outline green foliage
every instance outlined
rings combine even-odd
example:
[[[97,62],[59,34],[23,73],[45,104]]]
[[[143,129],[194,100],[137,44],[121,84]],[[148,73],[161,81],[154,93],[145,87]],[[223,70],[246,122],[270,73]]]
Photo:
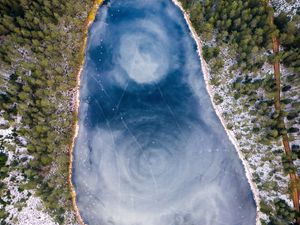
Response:
[[[6,166],[5,165],[7,161],[8,157],[4,152],[0,152],[0,167]]]
[[[218,94],[216,93],[214,96],[214,101],[217,105],[222,103],[223,102],[223,98]]]
[[[213,74],[217,74],[222,68],[223,70],[224,63],[223,59],[220,57],[218,57],[211,60],[211,69],[213,73]]]
[[[240,0],[232,2],[224,0],[200,1],[191,1],[181,0],[185,9],[190,10],[191,20],[196,30],[201,36],[203,40],[209,40],[212,38],[212,34],[215,33],[218,44],[224,43],[229,44],[231,49],[234,49],[236,53],[236,59],[240,68],[246,71],[256,71],[263,65],[264,57],[257,57],[258,53],[262,52],[263,49],[269,49],[271,42],[271,33],[274,29],[267,21],[267,17],[270,9],[265,7],[262,1],[250,0],[244,1]],[[217,56],[219,50],[204,46],[203,49],[204,56],[208,61],[212,58]],[[214,50],[218,50],[215,53]]]
[[[206,61],[210,61],[212,58],[216,58],[219,54],[220,53],[220,49],[217,47],[210,47],[206,45],[205,44],[202,48],[204,58]]]
[[[276,211],[276,215],[270,217],[270,223],[269,221],[268,225],[283,225],[294,224],[294,219],[298,213],[289,207],[289,205],[282,199],[276,199],[274,202],[275,207]]]
[[[298,116],[298,112],[296,111],[290,111],[287,116],[287,119],[290,120],[291,120],[297,117]]]
[[[0,152],[0,178],[3,179],[7,176],[8,172],[8,166],[6,166],[6,164],[8,157],[4,152]]]
[[[295,74],[286,78],[283,85],[282,91],[285,92],[299,88],[299,84],[300,62],[300,30],[297,26],[300,16],[294,16],[293,19],[282,14],[275,18],[275,25],[269,22],[270,16],[274,14],[273,10],[263,1],[257,0],[246,0],[228,1],[224,0],[198,1],[193,1],[181,0],[184,6],[190,13],[192,22],[196,30],[203,40],[210,41],[214,36],[217,46],[224,46],[230,49],[230,58],[236,61],[231,67],[231,71],[239,70],[244,74],[253,73],[247,77],[240,76],[233,84],[233,97],[245,102],[245,108],[252,106],[249,111],[253,119],[253,131],[259,135],[257,139],[262,145],[270,145],[276,142],[280,134],[284,136],[287,132],[294,133],[299,132],[298,128],[292,127],[287,130],[284,123],[284,117],[293,122],[299,115],[299,105],[292,99],[300,93],[296,91],[289,92],[289,98],[285,98],[281,100],[281,110],[274,111],[274,100],[277,94],[276,86],[273,74],[262,75],[263,79],[254,80],[251,76],[257,73],[262,66],[268,59],[270,64],[277,60],[282,61],[286,66],[291,68]],[[293,222],[295,216],[295,212],[289,210],[283,199],[274,203],[276,207],[277,215],[272,215],[269,224],[285,225]],[[206,61],[209,62],[212,74],[218,74],[223,67],[223,61],[219,57],[219,49],[212,46],[209,41],[209,46],[205,44],[202,49],[203,55]],[[280,35],[280,42],[284,48],[284,52],[267,57],[261,54],[271,49],[272,45],[272,35],[276,36]],[[285,173],[295,172],[295,168],[291,162],[283,153],[282,162]],[[266,203],[262,203],[261,207],[263,212],[271,215],[274,211],[272,207]],[[274,182],[267,182],[261,187],[267,189],[271,188],[274,189],[278,188]],[[291,111],[285,113],[284,109],[287,104],[298,106]],[[222,102],[221,96],[215,94],[214,99],[217,105]],[[210,82],[214,85],[218,85],[219,81],[216,75]],[[263,96],[257,94],[258,89],[264,92]],[[297,158],[299,154],[297,151],[292,158]]]
[[[22,188],[33,189],[38,188],[48,209],[57,216],[57,220],[63,223],[63,219],[57,212],[62,212],[61,207],[68,209],[71,205],[68,188],[66,184],[68,169],[68,162],[65,158],[72,134],[72,125],[74,121],[73,113],[68,106],[72,99],[70,93],[76,85],[76,70],[79,63],[77,58],[82,40],[82,30],[84,23],[84,16],[88,8],[92,5],[92,1],[75,1],[67,0],[63,1],[51,0],[1,0],[0,7],[0,68],[6,71],[10,71],[9,77],[1,76],[0,81],[1,92],[0,97],[0,108],[4,110],[3,117],[14,124],[17,115],[22,117],[21,127],[16,132],[27,139],[29,153],[35,157],[23,171],[29,182]],[[1,174],[6,173],[8,168],[2,165],[6,157],[0,154]],[[46,177],[53,163],[57,169],[57,174]],[[50,188],[45,192],[40,191],[46,186],[54,186],[55,183],[56,189]],[[64,158],[64,162],[57,160],[61,157]]]
[[[295,167],[291,162],[292,159],[290,159],[286,156],[288,155],[282,154],[282,163],[285,174],[289,175],[287,174],[291,173],[296,172],[296,168]]]
[[[7,217],[7,214],[5,210],[4,209],[0,209],[0,219],[3,219]]]
[[[260,202],[261,211],[266,214],[269,215],[272,211],[272,207],[265,202],[263,201]]]
[[[294,16],[292,19],[282,12],[278,17],[275,18],[275,23],[277,26],[280,32],[280,41],[282,46],[284,47],[283,62],[286,66],[292,68],[294,72],[298,73],[299,75],[300,71],[300,30],[297,26],[298,23],[299,25],[300,20],[299,16]]]

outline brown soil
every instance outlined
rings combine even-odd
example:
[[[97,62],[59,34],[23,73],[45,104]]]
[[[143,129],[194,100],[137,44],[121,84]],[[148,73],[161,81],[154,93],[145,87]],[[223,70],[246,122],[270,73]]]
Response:
[[[279,53],[280,42],[278,37],[274,34],[272,34],[272,45],[273,53],[275,57],[273,66],[274,68],[274,75],[276,87],[276,94],[274,98],[276,111],[280,113],[281,111],[281,104],[280,100],[281,90],[281,80],[280,65],[280,61],[279,57],[276,57]],[[294,208],[298,213],[299,211],[299,194],[297,185],[298,181],[298,177],[296,172],[290,172],[289,175],[291,183],[291,192]],[[292,152],[290,148],[290,146],[289,139],[287,134],[282,134],[282,141],[286,155],[293,168],[294,166],[292,158]],[[281,115],[279,118],[281,124],[284,124],[284,130],[286,130],[286,127],[284,121],[284,119]],[[270,15],[269,21],[272,27],[274,24],[274,17]],[[300,217],[298,217],[296,223],[300,225]]]

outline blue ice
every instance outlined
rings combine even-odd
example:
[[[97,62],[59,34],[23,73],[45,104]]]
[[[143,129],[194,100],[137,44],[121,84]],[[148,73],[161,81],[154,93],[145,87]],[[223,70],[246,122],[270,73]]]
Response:
[[[96,20],[90,28],[85,66],[82,75],[80,96],[79,131],[74,151],[73,181],[77,194],[77,204],[84,221],[91,225],[255,225],[256,206],[240,160],[213,109],[206,89],[196,48],[195,42],[190,35],[188,27],[180,10],[169,0],[112,0],[105,3],[99,10]]]

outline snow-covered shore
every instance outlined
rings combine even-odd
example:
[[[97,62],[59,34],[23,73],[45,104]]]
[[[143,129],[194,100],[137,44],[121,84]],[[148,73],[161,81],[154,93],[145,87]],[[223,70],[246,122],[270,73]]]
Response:
[[[84,225],[84,223],[80,215],[80,213],[76,203],[76,192],[72,182],[72,175],[73,155],[73,151],[75,143],[76,138],[78,134],[79,128],[78,122],[76,120],[76,124],[74,126],[74,133],[73,137],[72,142],[69,148],[69,170],[68,181],[70,188],[71,195],[73,207],[75,214],[77,219],[80,224]],[[77,86],[75,92],[76,93],[74,102],[74,106],[75,114],[78,115],[78,111],[80,103],[80,97],[79,99],[80,91],[80,77],[83,69],[84,63],[83,61],[82,64],[77,74]]]
[[[0,209],[4,209],[8,216],[4,220],[9,224],[25,225],[29,224],[33,225],[37,224],[54,225],[58,224],[55,221],[47,211],[41,198],[35,195],[35,190],[24,190],[20,189],[20,185],[26,184],[27,180],[23,173],[17,170],[9,171],[8,177],[3,180],[5,187],[5,191],[7,188],[9,194],[3,198],[6,202],[5,206],[0,203]],[[32,157],[27,151],[26,147],[19,147],[17,144],[12,141],[13,127],[9,125],[7,129],[0,128],[0,141],[8,144],[15,149],[12,150],[5,147],[3,151],[8,155],[8,160],[7,165],[8,165],[15,160],[19,161],[23,160],[23,164],[27,163]],[[79,100],[80,76],[85,61],[83,61],[77,73],[77,85],[74,92],[74,98],[72,106],[76,113],[78,112]],[[95,16],[99,6],[102,4],[103,0],[95,0],[91,12],[88,16],[84,35],[86,36],[89,27],[92,23],[94,19],[91,15]],[[65,211],[67,212],[63,215],[65,219],[65,224],[72,225],[78,225],[78,223],[74,221],[74,216],[73,211]],[[72,153],[70,150],[70,160],[69,169],[72,170]],[[73,142],[77,136],[78,128],[77,124],[74,128],[75,133]],[[85,37],[83,44],[84,44],[83,50],[85,51],[87,41]],[[76,201],[75,203],[76,193],[72,188],[74,195],[73,199],[76,207]],[[0,124],[4,124],[6,122],[0,116]],[[71,176],[67,178],[71,186]],[[76,219],[80,218],[79,213]],[[78,212],[75,207],[75,212]],[[16,122],[20,124],[20,121]],[[26,143],[23,144],[26,146]],[[24,140],[20,137],[24,142]],[[73,149],[73,145],[71,149]],[[24,160],[26,158],[26,162]]]
[[[74,107],[74,112],[77,118],[78,116],[79,109],[80,103],[80,94],[81,80],[81,76],[85,62],[85,53],[87,45],[88,33],[88,31],[90,26],[93,22],[96,16],[96,14],[99,8],[102,4],[104,0],[95,0],[91,9],[87,17],[87,20],[83,31],[84,37],[82,43],[81,50],[80,54],[83,54],[82,60],[79,66],[79,68],[78,72],[76,76],[76,86],[75,90]],[[70,188],[73,207],[76,217],[79,223],[83,225],[85,224],[83,220],[80,215],[80,213],[78,207],[76,203],[76,192],[72,182],[72,176],[73,156],[73,152],[75,144],[79,129],[79,125],[77,120],[74,125],[74,133],[71,144],[69,148],[69,168],[68,181]]]
[[[190,20],[189,14],[184,10],[181,3],[177,0],[172,0],[173,2],[183,13],[192,35],[197,45],[198,54],[200,58],[202,70],[206,86],[208,92],[213,106],[215,111],[219,118],[230,140],[233,144],[244,166],[247,178],[251,188],[256,204],[257,208],[257,212],[256,225],[260,225],[261,224],[260,220],[262,216],[260,210],[260,199],[257,186],[253,181],[253,171],[250,166],[248,162],[245,158],[239,147],[239,144],[235,137],[234,133],[226,127],[226,122],[222,116],[222,112],[220,108],[214,103],[213,98],[215,91],[212,86],[209,82],[210,78],[209,73],[209,69],[203,57],[202,50],[202,43],[200,38],[196,32]]]

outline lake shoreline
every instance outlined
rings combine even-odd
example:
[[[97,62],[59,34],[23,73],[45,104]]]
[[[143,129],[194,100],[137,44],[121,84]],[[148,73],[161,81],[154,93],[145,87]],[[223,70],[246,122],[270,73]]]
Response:
[[[253,194],[254,199],[256,204],[257,211],[256,220],[256,225],[261,225],[260,220],[262,217],[260,210],[260,201],[259,192],[256,183],[253,182],[253,178],[250,166],[239,147],[238,141],[236,139],[233,132],[226,128],[226,122],[222,116],[221,111],[213,101],[213,97],[214,91],[212,87],[209,83],[209,69],[207,64],[203,57],[202,50],[202,42],[200,38],[196,32],[190,20],[190,16],[184,9],[181,3],[177,0],[172,0],[173,3],[181,10],[183,14],[192,36],[195,41],[197,46],[197,50],[200,60],[201,64],[201,68],[204,76],[205,84],[207,90],[214,109],[224,128],[230,140],[234,146],[243,165],[245,170],[247,179]]]
[[[181,4],[178,0],[171,0],[182,12],[187,23],[192,36],[196,43],[197,47],[197,51],[200,59],[202,70],[204,77],[206,88],[210,97],[213,107],[225,130],[230,140],[235,147],[239,157],[241,160],[245,169],[247,179],[252,191],[256,205],[257,209],[256,221],[256,225],[261,225],[260,220],[261,216],[260,209],[260,200],[256,184],[252,181],[253,179],[250,167],[243,154],[239,148],[239,145],[232,131],[228,130],[226,127],[226,123],[221,114],[221,111],[213,101],[213,93],[214,91],[212,87],[209,83],[209,69],[203,57],[202,52],[202,42],[200,38],[196,32],[190,20],[189,14],[184,10]],[[84,27],[83,34],[83,40],[82,45],[80,51],[80,64],[78,72],[76,78],[76,83],[74,106],[74,113],[76,117],[74,124],[73,130],[74,134],[73,135],[72,142],[69,148],[69,170],[68,181],[70,189],[73,207],[76,217],[78,221],[81,225],[85,225],[84,221],[80,215],[79,209],[76,203],[76,192],[72,182],[73,156],[73,152],[75,143],[78,133],[79,129],[78,120],[78,116],[80,101],[80,95],[81,75],[85,62],[85,53],[87,45],[88,33],[89,27],[93,22],[95,18],[97,12],[99,8],[102,4],[104,0],[95,0],[86,20]]]
[[[76,192],[74,186],[72,182],[73,157],[73,152],[75,144],[79,129],[78,121],[78,117],[80,102],[80,93],[81,79],[81,75],[85,62],[85,54],[87,46],[88,31],[95,18],[98,11],[99,7],[103,4],[104,0],[94,0],[93,4],[85,22],[83,30],[83,38],[82,43],[79,54],[79,58],[80,62],[77,73],[76,78],[75,96],[74,101],[74,109],[73,113],[74,113],[76,119],[75,119],[72,131],[73,133],[72,141],[69,147],[69,154],[68,181],[72,202],[74,212],[78,222],[82,225],[86,225],[85,224],[80,214],[80,212],[76,202]]]

